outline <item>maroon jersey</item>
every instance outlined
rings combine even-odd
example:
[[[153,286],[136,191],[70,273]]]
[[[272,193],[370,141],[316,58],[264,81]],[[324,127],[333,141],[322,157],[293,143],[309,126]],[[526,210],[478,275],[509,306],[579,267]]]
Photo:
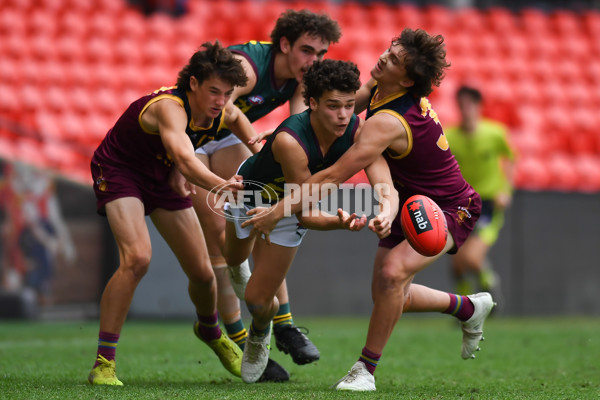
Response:
[[[218,131],[224,124],[224,112],[220,113],[207,128],[199,128],[194,125],[188,100],[185,92],[174,87],[162,88],[135,101],[131,104],[108,133],[94,153],[91,164],[94,187],[97,199],[98,212],[104,215],[104,206],[107,202],[124,197],[139,197],[146,207],[146,215],[157,207],[174,210],[191,206],[191,201],[180,197],[169,187],[168,178],[173,166],[173,160],[164,147],[159,133],[147,130],[141,126],[141,116],[150,105],[161,99],[172,99],[184,107],[188,120],[186,132],[195,149],[214,139]]]
[[[435,201],[444,212],[457,247],[466,239],[479,215],[481,202],[478,195],[462,176],[458,164],[451,152],[437,115],[426,98],[416,99],[406,92],[401,92],[376,102],[371,101],[367,111],[367,119],[379,113],[387,113],[395,117],[403,124],[408,136],[408,149],[402,154],[397,154],[388,148],[384,154],[401,201],[400,206],[409,197],[415,194],[426,195]],[[390,239],[380,241],[381,246],[395,244],[404,239],[401,229],[399,213],[395,221]],[[378,88],[373,89],[372,99]],[[394,233],[398,235],[394,241]]]
[[[219,114],[208,129],[195,127],[192,120],[190,108],[186,94],[175,87],[170,88],[162,88],[133,102],[118,120],[113,128],[109,130],[106,136],[95,152],[93,159],[101,163],[110,163],[122,165],[126,168],[130,168],[151,179],[162,181],[168,176],[173,164],[172,159],[164,147],[159,133],[145,130],[141,125],[141,114],[153,103],[162,99],[172,99],[183,105],[188,118],[188,122],[186,131],[195,149],[214,139],[224,117],[224,113]]]

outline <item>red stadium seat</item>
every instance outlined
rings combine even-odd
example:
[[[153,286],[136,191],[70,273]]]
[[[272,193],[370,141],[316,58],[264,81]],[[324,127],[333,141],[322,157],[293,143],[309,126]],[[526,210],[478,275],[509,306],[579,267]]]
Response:
[[[146,80],[145,76],[141,73],[142,69],[134,64],[126,64],[118,67],[120,82],[121,80],[121,88],[129,88],[138,91],[140,91],[141,88],[146,86]]]
[[[487,22],[487,26],[490,31],[504,38],[514,35],[518,31],[517,18],[509,9],[500,7],[490,7],[485,14]]]
[[[15,143],[16,159],[28,164],[41,168],[47,168],[47,162],[46,155],[43,151],[42,146],[40,141],[36,139],[27,137],[22,137]]]
[[[478,37],[476,36],[487,30],[487,23],[484,14],[475,8],[466,7],[455,10],[454,24],[462,30],[469,33],[473,37]]]
[[[87,18],[79,13],[77,9],[65,11],[59,18],[58,31],[57,33],[58,37],[76,39],[88,36],[89,26]],[[90,36],[93,36],[93,32],[90,32]]]
[[[421,8],[409,3],[401,3],[394,6],[395,14],[396,25],[394,26],[398,29],[398,34],[406,27],[416,29],[423,25],[423,16]],[[343,12],[346,12],[345,7]]]
[[[94,10],[95,12],[104,14],[109,16],[115,20],[119,18],[126,11],[128,7],[128,3],[124,0],[94,0]]]
[[[94,2],[90,2],[77,0],[62,0],[63,6],[63,10],[67,10],[71,12],[75,12],[77,14],[81,16],[81,18],[85,19],[89,18],[90,15],[95,14],[97,15],[100,14],[104,15],[104,13],[99,13],[96,7]]]
[[[582,35],[582,26],[581,21],[578,15],[573,11],[563,9],[559,9],[552,12],[549,16],[550,21],[552,29],[560,36],[565,37],[576,37]]]
[[[115,22],[115,18],[107,14],[103,13],[93,13],[87,16],[83,16],[89,25],[88,30],[90,38],[102,38],[110,40],[119,40],[119,26]]]
[[[172,45],[185,44],[191,49],[187,57],[188,58],[199,48],[201,44],[208,40],[204,24],[198,24],[198,22],[191,18],[183,18],[182,20],[177,22],[173,28],[175,33],[175,37],[179,39]]]
[[[146,35],[145,20],[143,16],[138,11],[127,10],[116,18],[114,22],[118,28],[118,30],[116,34],[118,38],[117,44],[124,40],[130,40],[136,42],[143,39]],[[201,24],[196,21],[196,24],[200,27],[197,29],[201,29]]]
[[[41,133],[41,136],[45,142],[62,142],[68,139],[63,135],[63,131],[60,125],[60,114],[56,114],[45,109],[43,109],[36,113],[34,123],[35,129]]]
[[[44,108],[56,113],[62,113],[67,111],[71,109],[71,98],[69,95],[67,90],[60,86],[51,86],[46,90],[45,90],[43,99],[44,101],[43,106]],[[42,104],[38,105],[41,106]]]
[[[87,135],[86,124],[86,118],[78,114],[69,111],[61,114],[60,119],[60,128],[62,132],[63,138],[68,142],[73,143],[77,143],[81,140]]]
[[[0,42],[2,42],[1,44],[3,52],[3,57],[9,57],[16,61],[23,60],[31,58],[31,47],[28,42],[26,38],[18,35],[10,34],[9,36],[4,36]]]
[[[600,192],[600,158],[597,156],[586,156],[585,155],[576,157],[573,161],[575,170],[579,173],[579,182],[578,189],[587,192]]]
[[[501,36],[500,45],[500,49],[502,53],[506,58],[506,61],[512,61],[510,62],[518,61],[527,62],[531,52],[530,47],[534,45],[525,34],[515,31],[508,35]]]
[[[165,42],[169,42],[180,39],[175,36],[175,32],[173,28],[175,22],[173,18],[164,13],[153,13],[146,21],[146,34],[149,39],[159,39]]]
[[[25,36],[27,28],[27,13],[21,11],[17,9],[8,9],[3,6],[0,15],[0,34],[2,38],[4,38],[10,35],[14,35],[20,37]]]
[[[528,156],[526,157],[521,157],[516,164],[515,169],[515,185],[521,189],[530,190],[548,190],[550,183],[550,174],[545,164],[542,159],[537,157]]]
[[[22,21],[28,21],[28,30],[27,35],[31,37],[32,36],[41,35],[47,37],[56,37],[58,30],[58,22],[57,18],[48,14],[45,10],[39,9],[34,9],[28,14],[27,18],[21,18]],[[14,28],[12,28],[14,33]]]
[[[49,0],[35,0],[35,8],[42,10],[48,15],[51,16],[59,15],[63,11],[64,3],[63,1]]]
[[[446,36],[458,29],[452,21],[453,17],[453,11],[445,6],[432,4],[425,6],[422,10],[422,19],[423,25],[428,32],[439,34]]]
[[[583,27],[588,38],[595,38],[600,37],[600,11],[596,10],[590,10],[586,10],[582,12]]]
[[[133,65],[141,67],[143,64],[143,58],[142,49],[139,44],[137,40],[132,38],[123,38],[117,42],[114,46],[114,59],[115,63],[120,64]]]
[[[539,9],[533,8],[525,8],[520,11],[518,16],[521,22],[520,26],[521,25],[527,34],[534,34],[534,36],[549,36],[552,30],[550,22],[548,18],[547,14]]]
[[[583,75],[582,64],[577,62],[570,57],[566,57],[555,63],[555,70],[553,78],[554,79],[558,78],[562,84],[570,86],[575,82],[579,81]]]
[[[575,167],[574,158],[565,154],[556,152],[547,159],[546,165],[550,174],[550,188],[561,191],[575,191],[579,183],[579,173]]]
[[[116,57],[114,47],[114,42],[112,39],[100,36],[96,36],[82,41],[82,43],[85,43],[85,61],[90,64],[103,63],[113,63]]]
[[[85,60],[86,52],[85,46],[83,46],[83,41],[76,37],[70,36],[62,36],[55,43],[57,51],[58,59],[64,62],[69,61],[74,61],[81,62]]]
[[[22,111],[21,101],[22,97],[21,89],[19,87],[18,93],[16,87],[8,84],[7,81],[0,80],[0,116],[9,120],[13,121],[17,120],[19,116]]]
[[[29,38],[25,43],[29,45],[32,57],[36,60],[45,60],[43,61],[54,59],[56,58],[57,50],[55,42],[52,38],[40,35]]]
[[[11,161],[15,159],[16,155],[15,145],[14,144],[14,140],[0,133],[0,158]]]
[[[76,168],[80,158],[77,155],[75,150],[72,145],[56,142],[45,142],[42,147],[42,149],[47,156],[47,160],[50,167],[58,171],[62,171],[69,176],[74,168]]]

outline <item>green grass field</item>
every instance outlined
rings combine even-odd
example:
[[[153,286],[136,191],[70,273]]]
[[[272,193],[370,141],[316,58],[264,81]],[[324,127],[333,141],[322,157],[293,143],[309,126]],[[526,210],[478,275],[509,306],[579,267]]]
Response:
[[[328,388],[345,374],[358,357],[364,343],[368,319],[312,318],[295,318],[298,324],[310,327],[310,336],[321,352],[321,361],[300,367],[273,347],[271,356],[289,370],[292,379],[288,383],[246,384],[226,372],[208,347],[194,337],[190,323],[131,321],[126,324],[118,348],[118,375],[125,387],[93,387],[85,382],[96,351],[98,322],[66,322],[56,323],[0,321],[0,399],[332,399],[354,399],[361,398],[396,399],[600,399],[600,318],[576,318],[520,319],[492,318],[486,323],[485,340],[477,359],[465,361],[460,358],[460,328],[449,316],[405,316],[396,329],[376,372],[377,393],[339,393]]]

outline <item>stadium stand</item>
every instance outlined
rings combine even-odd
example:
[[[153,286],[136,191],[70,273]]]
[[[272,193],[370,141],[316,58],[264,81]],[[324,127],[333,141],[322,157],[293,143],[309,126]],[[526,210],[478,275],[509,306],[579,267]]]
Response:
[[[456,123],[457,113],[452,96],[460,83],[479,84],[486,96],[486,114],[507,124],[519,155],[516,171],[516,185],[520,189],[600,192],[600,118],[596,110],[600,105],[600,18],[600,12],[559,10],[547,12],[529,7],[517,12],[498,7],[482,10],[471,8],[451,9],[437,5],[419,6],[403,4],[308,1],[276,1],[226,0],[190,1],[187,15],[177,18],[159,12],[147,17],[123,0],[103,0],[92,3],[73,0],[5,0],[0,11],[0,150],[0,156],[9,160],[17,158],[54,170],[77,182],[89,185],[88,163],[94,149],[118,116],[132,100],[161,86],[174,84],[179,69],[203,42],[218,39],[225,45],[254,40],[269,40],[269,33],[278,15],[287,8],[305,8],[328,13],[340,22],[343,34],[340,43],[331,47],[328,57],[354,60],[359,67],[365,80],[377,56],[388,46],[389,40],[407,26],[445,35],[451,67],[441,87],[432,94],[432,102],[444,124]],[[286,108],[281,108],[255,124],[258,131],[271,129],[287,115]],[[358,175],[353,181],[364,181],[364,175]]]

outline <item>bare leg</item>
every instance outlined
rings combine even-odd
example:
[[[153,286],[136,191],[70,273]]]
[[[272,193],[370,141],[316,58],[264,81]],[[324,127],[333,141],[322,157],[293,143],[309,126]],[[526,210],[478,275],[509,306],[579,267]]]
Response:
[[[107,217],[119,251],[119,267],[107,284],[102,296],[100,304],[100,331],[119,334],[125,321],[136,288],[140,281],[147,271],[150,263],[152,250],[148,229],[145,221],[143,204],[136,198],[123,198],[111,202],[106,205]]]
[[[279,307],[279,302],[276,295],[282,284],[297,251],[297,247],[292,248],[280,246],[275,244],[267,245],[264,240],[260,239],[255,244],[253,256],[255,261],[254,270],[247,287],[246,292],[246,300],[249,309],[252,315],[255,326],[259,329],[265,329],[269,326]]]
[[[204,240],[204,236],[198,220],[192,207],[184,210],[170,211],[159,209],[154,212],[151,217],[158,230],[175,254],[189,280],[188,290],[192,301],[199,315],[210,315],[216,313],[216,282]]]
[[[452,247],[454,243],[450,236],[444,252],[435,257],[425,257],[417,253],[405,240],[392,249],[378,248],[375,259],[372,286],[372,293],[374,304],[370,320],[369,329],[367,336],[366,346],[370,351],[381,354],[395,326],[402,314],[406,299],[411,290],[411,284],[415,274],[429,265]],[[430,292],[423,289],[417,289],[416,294],[417,306],[422,311],[438,311],[443,304],[442,293],[434,290]],[[430,295],[433,297],[427,299],[426,305],[422,295]],[[446,308],[450,302],[446,293]]]

